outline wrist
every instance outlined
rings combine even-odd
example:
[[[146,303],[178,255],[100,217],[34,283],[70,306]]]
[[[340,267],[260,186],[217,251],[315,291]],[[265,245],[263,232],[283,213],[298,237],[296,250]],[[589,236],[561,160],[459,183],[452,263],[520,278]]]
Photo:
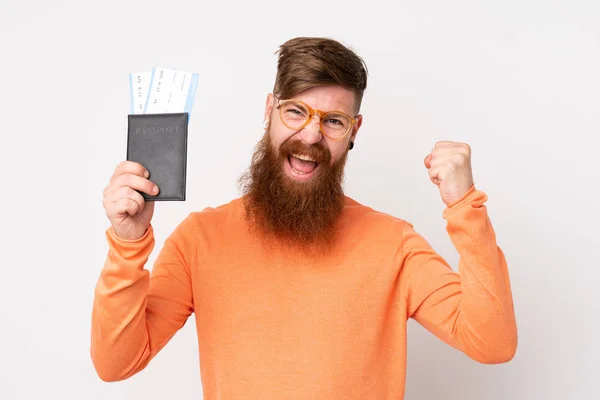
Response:
[[[108,234],[111,235],[114,240],[123,244],[134,244],[143,242],[148,239],[149,236],[153,234],[153,228],[151,224],[141,234],[138,232],[119,232],[111,225],[108,230]]]

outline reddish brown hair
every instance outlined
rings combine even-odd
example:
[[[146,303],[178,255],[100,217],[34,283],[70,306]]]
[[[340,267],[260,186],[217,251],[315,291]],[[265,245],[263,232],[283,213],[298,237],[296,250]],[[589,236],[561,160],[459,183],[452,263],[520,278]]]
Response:
[[[365,62],[352,50],[337,41],[325,38],[299,37],[289,40],[281,45],[277,53],[279,57],[278,62],[274,93],[278,98],[288,99],[305,90],[318,86],[335,84],[341,86],[356,93],[355,109],[358,113],[367,84],[367,68]]]

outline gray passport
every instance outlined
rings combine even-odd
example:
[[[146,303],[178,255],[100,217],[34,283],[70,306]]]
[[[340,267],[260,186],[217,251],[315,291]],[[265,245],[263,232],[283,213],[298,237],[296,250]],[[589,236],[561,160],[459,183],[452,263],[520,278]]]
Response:
[[[149,179],[159,187],[159,194],[155,196],[140,192],[146,201],[185,201],[186,195],[187,143],[188,135],[188,113],[165,113],[163,114],[128,114],[127,160],[137,162],[144,166],[150,173]]]

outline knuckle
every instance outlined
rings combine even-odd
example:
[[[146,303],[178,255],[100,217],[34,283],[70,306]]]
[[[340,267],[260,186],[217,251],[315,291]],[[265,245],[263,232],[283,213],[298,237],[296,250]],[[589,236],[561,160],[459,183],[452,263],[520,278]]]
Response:
[[[136,213],[138,211],[139,207],[138,203],[134,201],[129,201],[129,208],[132,213]]]
[[[139,192],[134,190],[132,193],[130,198],[138,204],[138,205],[143,203],[143,197]]]
[[[465,156],[461,153],[457,153],[455,154],[454,154],[450,163],[453,166],[459,165],[464,163],[465,159]]]
[[[130,174],[139,175],[143,175],[144,168],[143,167],[140,163],[132,161],[127,161],[127,169]]]
[[[120,200],[118,202],[114,203],[113,209],[116,214],[121,213],[124,211],[125,207],[124,201]]]
[[[128,186],[125,190],[125,196],[129,198],[134,198],[137,193],[133,188],[129,187]]]
[[[112,184],[115,188],[119,188],[119,187],[123,186],[125,175],[121,175],[123,174],[116,176]]]
[[[128,160],[123,160],[122,163],[122,168],[129,170],[133,168],[131,167],[135,167],[136,163],[132,161]]]
[[[117,166],[115,169],[114,173],[116,177],[117,177],[121,175],[126,171],[127,167],[127,161],[121,161]]]
[[[133,185],[134,184],[132,175],[130,174],[124,174],[122,178],[122,182],[123,186],[128,187],[126,188],[131,188]]]

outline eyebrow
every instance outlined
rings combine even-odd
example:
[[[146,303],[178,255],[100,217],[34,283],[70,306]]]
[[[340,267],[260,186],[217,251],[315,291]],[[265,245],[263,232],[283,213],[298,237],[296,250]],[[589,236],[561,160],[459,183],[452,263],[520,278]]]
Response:
[[[308,114],[308,110],[301,104],[297,103],[295,103],[298,108],[306,114],[307,112]]]

